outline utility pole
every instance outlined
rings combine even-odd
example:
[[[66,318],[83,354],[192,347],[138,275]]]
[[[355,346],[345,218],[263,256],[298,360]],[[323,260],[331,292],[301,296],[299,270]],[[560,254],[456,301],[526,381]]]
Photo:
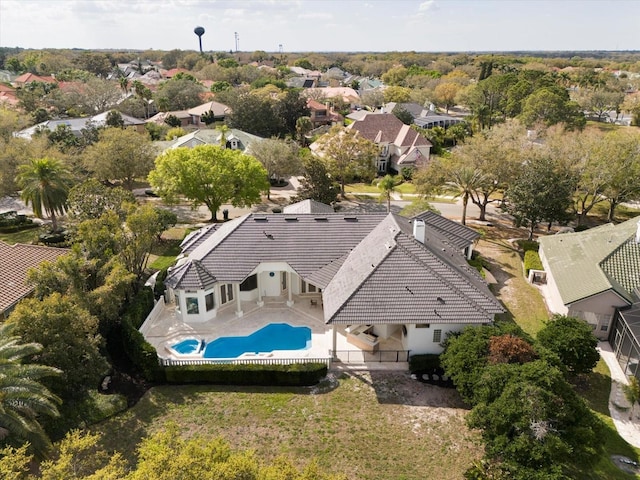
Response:
[[[238,32],[234,32],[235,42],[235,52],[237,53],[239,50],[239,36]]]

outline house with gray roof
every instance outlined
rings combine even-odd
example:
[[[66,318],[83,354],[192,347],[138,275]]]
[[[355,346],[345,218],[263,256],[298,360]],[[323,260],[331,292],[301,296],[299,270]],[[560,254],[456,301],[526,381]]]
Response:
[[[450,231],[431,215],[410,219],[390,213],[345,214],[302,208],[281,214],[251,213],[221,224],[213,224],[191,234],[182,243],[182,253],[166,277],[167,299],[174,307],[169,335],[184,326],[197,330],[208,324],[215,325],[233,313],[235,326],[243,325],[248,310],[253,316],[269,312],[274,302],[288,310],[280,315],[293,314],[302,323],[312,323],[315,317],[329,340],[324,356],[336,356],[338,336],[345,335],[352,347],[375,351],[380,341],[395,337],[403,350],[412,354],[441,353],[442,342],[449,333],[459,331],[468,325],[490,324],[504,310],[475,269],[469,266],[463,253],[475,235],[469,228],[457,224]]]
[[[229,129],[223,133],[221,129],[199,129],[175,139],[169,143],[166,149],[173,149],[182,147],[191,148],[201,145],[216,145],[221,146],[223,143],[225,148],[237,150],[246,151],[250,148],[251,143],[263,140],[263,138],[235,129]],[[162,142],[162,146],[167,145],[166,142]]]
[[[640,276],[640,226],[637,217],[617,225],[607,224],[581,232],[560,234],[540,238],[540,256],[547,277],[548,301],[549,307],[553,312],[583,319],[591,325],[599,338],[606,339],[609,335],[610,325],[616,309],[628,307],[639,300]]]

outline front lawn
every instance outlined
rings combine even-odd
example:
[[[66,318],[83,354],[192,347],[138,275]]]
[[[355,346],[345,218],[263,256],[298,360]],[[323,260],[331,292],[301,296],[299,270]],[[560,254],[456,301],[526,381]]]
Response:
[[[37,243],[39,234],[43,232],[42,228],[33,228],[27,229],[17,232],[13,233],[0,233],[0,240],[12,245],[17,243],[26,244],[30,244]]]

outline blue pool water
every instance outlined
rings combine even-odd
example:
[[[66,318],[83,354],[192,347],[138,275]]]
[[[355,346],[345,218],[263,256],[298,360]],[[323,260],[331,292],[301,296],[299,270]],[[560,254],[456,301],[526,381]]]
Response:
[[[310,344],[311,338],[311,330],[307,327],[294,327],[290,325],[282,323],[270,324],[247,336],[239,337],[222,337],[209,342],[206,346],[204,352],[204,358],[235,358],[240,356],[245,353],[262,353],[271,352],[277,350],[299,350],[307,348]]]
[[[196,339],[186,339],[172,346],[173,350],[180,354],[190,354],[195,353],[199,350],[200,346],[200,341]]]

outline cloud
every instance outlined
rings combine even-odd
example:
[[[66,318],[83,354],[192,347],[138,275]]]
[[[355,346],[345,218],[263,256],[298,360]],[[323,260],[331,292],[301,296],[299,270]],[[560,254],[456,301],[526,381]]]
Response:
[[[437,6],[435,2],[435,0],[426,0],[420,4],[418,9],[420,12],[424,12],[437,8]]]
[[[298,15],[298,18],[303,19],[333,19],[333,15],[329,13],[317,12],[311,12],[309,13],[302,13]]]

